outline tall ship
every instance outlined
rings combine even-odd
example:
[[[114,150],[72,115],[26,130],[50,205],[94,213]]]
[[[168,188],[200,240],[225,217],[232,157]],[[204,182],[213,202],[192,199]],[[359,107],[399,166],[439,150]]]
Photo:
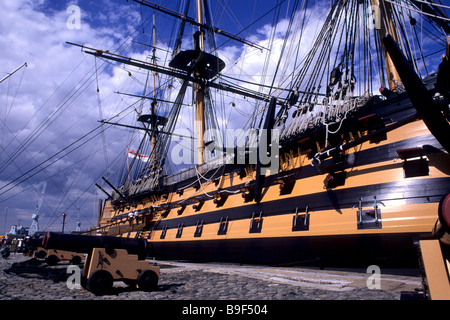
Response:
[[[430,236],[438,218],[439,203],[450,191],[449,63],[450,55],[450,20],[447,14],[449,6],[440,1],[336,0],[322,2],[294,1],[289,6],[292,11],[265,42],[230,33],[219,25],[215,25],[209,0],[187,0],[177,9],[144,0],[135,1],[154,15],[169,16],[175,27],[172,47],[166,52],[167,63],[157,58],[158,46],[154,33],[147,60],[125,56],[112,52],[79,44],[84,52],[99,59],[129,66],[147,72],[147,80],[141,94],[121,92],[136,99],[136,105],[142,105],[133,124],[102,120],[104,124],[136,130],[141,138],[136,147],[129,146],[126,163],[119,184],[105,177],[96,184],[107,196],[99,203],[98,226],[87,231],[92,234],[146,239],[151,247],[151,256],[160,259],[262,263],[277,265],[296,263],[372,263],[417,261],[414,240]],[[234,63],[257,64],[261,73],[257,75],[236,74],[233,63],[222,57],[216,38],[236,43],[247,60]],[[314,19],[320,19],[315,37],[311,37],[310,22]],[[227,119],[224,110],[241,110],[241,116]],[[269,58],[260,60],[244,51],[265,53]],[[277,14],[283,1],[277,1],[270,12]],[[320,12],[321,16],[312,16],[313,6]],[[174,164],[183,165],[176,173],[172,169]],[[432,59],[431,67],[426,64],[428,54]],[[436,41],[435,52],[429,53]]]

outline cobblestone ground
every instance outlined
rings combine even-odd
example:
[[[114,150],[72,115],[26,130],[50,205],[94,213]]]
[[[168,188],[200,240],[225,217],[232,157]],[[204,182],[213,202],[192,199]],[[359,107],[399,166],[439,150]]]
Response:
[[[69,289],[66,284],[68,264],[49,266],[44,262],[17,254],[13,254],[7,259],[0,258],[0,300],[7,300],[237,300],[398,300],[402,291],[411,291],[420,287],[420,276],[403,276],[383,275],[380,290],[368,290],[366,283],[369,275],[342,272],[324,273],[292,268],[288,269],[263,267],[244,267],[236,265],[190,264],[159,262],[161,272],[158,289],[152,292],[143,292],[125,285],[123,282],[115,282],[113,293],[103,296],[97,296],[84,289]]]

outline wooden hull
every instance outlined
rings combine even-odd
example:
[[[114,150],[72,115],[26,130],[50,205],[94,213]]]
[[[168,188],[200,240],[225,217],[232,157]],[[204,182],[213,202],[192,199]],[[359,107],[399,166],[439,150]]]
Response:
[[[99,230],[104,233],[147,238],[153,249],[152,256],[162,259],[178,259],[212,261],[234,261],[271,264],[304,263],[318,260],[343,265],[357,262],[379,264],[385,262],[414,263],[418,260],[413,241],[417,238],[430,235],[438,217],[438,202],[450,188],[450,157],[436,140],[421,120],[416,120],[387,133],[383,140],[363,142],[345,153],[345,159],[336,170],[336,159],[329,159],[323,162],[320,174],[312,166],[305,150],[290,150],[280,155],[280,171],[277,175],[266,176],[259,203],[244,195],[252,192],[249,186],[255,178],[254,166],[222,172],[211,172],[203,173],[202,185],[176,185],[169,191],[158,196],[140,197],[133,205],[118,207],[106,202]],[[421,147],[422,156],[400,159],[401,151]],[[147,212],[130,220],[126,217],[128,212]],[[111,218],[123,216],[112,223]]]

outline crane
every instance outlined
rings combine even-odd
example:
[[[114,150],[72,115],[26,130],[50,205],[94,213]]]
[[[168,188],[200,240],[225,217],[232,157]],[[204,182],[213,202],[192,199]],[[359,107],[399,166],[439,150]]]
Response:
[[[47,182],[45,180],[41,194],[41,196],[38,203],[32,216],[32,223],[29,230],[29,236],[33,236],[39,229],[39,223],[38,221],[39,217],[39,213],[43,200],[45,192],[46,186],[47,186]]]

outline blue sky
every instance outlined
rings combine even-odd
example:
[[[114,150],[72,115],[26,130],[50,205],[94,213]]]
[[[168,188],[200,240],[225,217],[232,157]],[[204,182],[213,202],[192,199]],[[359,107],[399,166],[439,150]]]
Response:
[[[96,130],[94,135],[83,137],[99,125],[99,118],[107,119],[120,112],[122,122],[131,123],[135,116],[132,99],[118,95],[115,91],[141,93],[146,74],[141,70],[106,63],[82,52],[78,47],[67,45],[67,41],[112,51],[144,60],[148,57],[149,48],[141,44],[150,41],[152,22],[147,18],[151,10],[130,1],[121,0],[79,1],[44,0],[3,0],[0,24],[0,78],[6,75],[24,62],[29,64],[0,85],[0,146],[0,235],[19,219],[29,227],[34,209],[39,200],[43,182],[48,181],[41,213],[40,226],[48,230],[60,230],[63,212],[67,213],[67,230],[74,231],[78,220],[86,230],[95,220],[97,201],[105,196],[93,184],[101,182],[101,176],[111,177],[122,168],[125,158],[124,151],[127,145],[135,146],[139,137],[126,130],[109,129],[103,134]],[[264,16],[278,2],[249,0],[230,0],[226,1],[211,1],[211,12],[216,26],[232,33],[238,33],[258,18],[264,17],[239,35],[263,45],[267,45],[275,13],[279,14],[280,21],[277,27],[276,44],[273,49],[275,58],[283,41],[282,37],[293,1],[283,0],[279,12],[274,10]],[[225,43],[220,49],[229,71],[245,77],[252,81],[260,81],[265,54],[221,37],[215,37],[219,45]],[[168,49],[174,19],[156,15],[158,47]],[[329,1],[310,1],[311,21],[323,21]],[[70,29],[66,24],[72,13],[66,11],[71,4],[80,7],[80,29]],[[310,23],[304,45],[311,43],[318,25]],[[157,3],[178,12],[178,1],[161,1]],[[227,119],[242,121],[248,110],[242,109],[242,113]],[[166,52],[159,50],[158,57],[163,61]],[[187,26],[186,35],[192,33],[192,28]],[[244,55],[251,58],[242,63]],[[185,42],[189,46],[190,35]],[[5,223],[6,207],[8,212]]]

